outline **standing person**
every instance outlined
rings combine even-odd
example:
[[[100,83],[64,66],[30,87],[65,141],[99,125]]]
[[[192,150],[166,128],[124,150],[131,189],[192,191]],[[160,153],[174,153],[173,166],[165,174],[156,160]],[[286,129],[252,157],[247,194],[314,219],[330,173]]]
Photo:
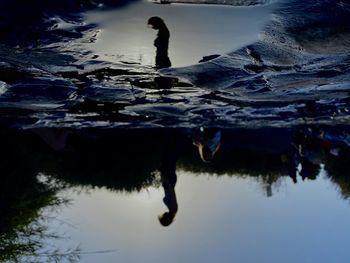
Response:
[[[154,46],[156,47],[156,58],[155,60],[156,64],[156,68],[159,69],[166,68],[171,66],[171,64],[170,60],[168,56],[168,50],[170,34],[168,29],[166,25],[163,20],[159,17],[154,16],[156,17],[153,17],[149,18],[148,22],[148,26],[158,31],[157,37],[154,42]]]

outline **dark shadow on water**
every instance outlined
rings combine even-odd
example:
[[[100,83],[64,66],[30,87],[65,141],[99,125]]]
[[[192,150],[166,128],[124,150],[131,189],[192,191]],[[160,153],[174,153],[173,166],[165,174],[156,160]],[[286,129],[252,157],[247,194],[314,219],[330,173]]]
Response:
[[[348,162],[350,158],[350,127],[346,126],[339,127],[299,127],[291,129],[268,128],[262,129],[188,129],[83,129],[78,130],[66,129],[1,130],[1,176],[0,207],[1,211],[0,226],[0,235],[7,243],[0,246],[2,261],[9,259],[7,251],[18,242],[18,233],[40,219],[39,212],[42,208],[59,204],[56,194],[60,189],[74,186],[97,187],[104,187],[114,191],[137,191],[149,186],[162,186],[164,190],[163,202],[167,210],[159,218],[161,224],[165,226],[171,224],[181,204],[177,203],[176,193],[177,171],[205,172],[217,176],[224,174],[231,176],[248,176],[257,180],[265,187],[268,196],[274,195],[271,186],[281,178],[289,176],[293,182],[300,183],[304,180],[312,180],[319,176],[319,170],[324,169],[331,180],[336,185],[344,198],[350,198],[350,178],[348,172]],[[39,174],[50,175],[57,181],[49,186],[37,180]],[[21,255],[21,250],[25,252],[30,244],[22,244],[16,254]]]

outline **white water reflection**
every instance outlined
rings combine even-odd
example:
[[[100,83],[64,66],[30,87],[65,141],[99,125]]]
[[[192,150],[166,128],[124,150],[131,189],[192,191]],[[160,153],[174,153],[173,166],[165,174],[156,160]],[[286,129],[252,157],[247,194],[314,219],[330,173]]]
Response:
[[[169,28],[171,36],[169,50],[169,56],[174,67],[196,64],[204,56],[215,54],[223,54],[241,47],[258,39],[258,34],[269,19],[273,6],[241,7],[206,5],[190,5],[176,4],[166,5],[154,4],[144,0],[129,3],[121,9],[89,12],[86,18],[88,22],[97,23],[101,29],[97,43],[93,44],[87,44],[87,48],[99,54],[103,60],[115,62],[123,61],[140,63],[146,65],[154,65],[155,50],[153,43],[156,33],[147,27],[147,19],[153,16],[159,16],[163,18]]]
[[[163,192],[162,188],[150,188],[139,193],[130,193],[111,192],[105,189],[92,189],[89,194],[70,194],[74,204],[69,208],[63,210],[60,217],[74,224],[76,228],[68,227],[60,230],[68,233],[72,237],[71,244],[65,242],[64,246],[80,243],[83,251],[92,251],[110,249],[118,249],[113,253],[90,255],[83,255],[82,262],[237,262],[345,262],[348,256],[347,244],[350,240],[350,229],[348,225],[350,218],[350,208],[348,202],[341,199],[333,184],[326,178],[325,171],[321,169],[321,174],[314,180],[306,180],[295,185],[287,176],[279,182],[278,187],[273,189],[272,197],[266,197],[264,185],[253,177],[235,176],[217,176],[179,171],[176,189],[179,207],[174,223],[166,228],[162,227],[156,217],[166,209],[162,202]]]

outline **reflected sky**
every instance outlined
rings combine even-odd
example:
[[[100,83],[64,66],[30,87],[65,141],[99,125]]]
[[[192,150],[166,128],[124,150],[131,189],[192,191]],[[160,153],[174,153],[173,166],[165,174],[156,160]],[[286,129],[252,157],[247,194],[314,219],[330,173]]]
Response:
[[[288,129],[268,128],[251,130],[207,128],[189,129],[127,129],[96,130],[46,129],[19,131],[3,131],[1,144],[4,158],[0,160],[3,174],[2,191],[0,206],[5,222],[12,222],[19,215],[27,219],[26,225],[38,219],[29,216],[37,213],[41,207],[46,207],[48,216],[48,232],[67,239],[57,239],[51,244],[61,252],[80,247],[82,262],[248,262],[343,262],[347,259],[350,230],[348,224],[350,217],[348,163],[350,155],[349,127],[301,127]],[[30,207],[23,213],[22,205],[37,200],[46,200],[44,193],[40,190],[45,182],[61,187],[51,190],[49,197],[60,196],[71,201],[69,206],[63,206],[51,216],[52,205],[39,202],[35,209]],[[167,208],[174,216],[175,220],[166,227],[161,226],[158,216],[164,214]],[[28,194],[17,200],[18,195],[12,193],[24,185],[25,179],[31,179],[28,187],[20,191]],[[16,243],[9,230],[3,229],[9,240]],[[175,199],[176,209],[171,210]],[[15,223],[13,231],[19,228]],[[114,250],[108,253],[95,253]]]
[[[315,181],[306,181],[295,185],[287,176],[279,181],[273,189],[273,196],[267,197],[263,185],[259,180],[240,176],[229,177],[225,175],[218,177],[182,171],[178,172],[178,182],[176,188],[179,206],[179,211],[174,223],[168,228],[161,227],[156,217],[164,210],[162,202],[162,189],[151,187],[140,192],[126,193],[111,192],[105,189],[95,189],[85,193],[70,193],[74,205],[63,210],[60,217],[76,226],[60,230],[70,233],[72,244],[81,243],[82,251],[92,251],[108,249],[118,249],[113,253],[94,255],[83,255],[82,262],[158,262],[343,262],[347,257],[347,245],[350,240],[350,229],[348,225],[350,218],[350,209],[348,201],[342,200],[332,184],[326,177],[326,172],[322,170]]]
[[[105,60],[115,62],[123,61],[139,63],[147,65],[154,65],[155,49],[153,45],[156,33],[147,27],[147,19],[153,16],[159,16],[163,18],[170,31],[169,57],[174,67],[196,64],[204,56],[215,54],[223,54],[241,47],[258,39],[259,33],[268,20],[274,5],[255,7],[239,7],[207,5],[189,5],[177,4],[165,5],[155,4],[145,0],[141,0],[118,9],[105,11],[89,12],[86,18],[88,22],[97,23],[101,29],[97,42],[93,44],[87,44],[86,48],[95,52]]]

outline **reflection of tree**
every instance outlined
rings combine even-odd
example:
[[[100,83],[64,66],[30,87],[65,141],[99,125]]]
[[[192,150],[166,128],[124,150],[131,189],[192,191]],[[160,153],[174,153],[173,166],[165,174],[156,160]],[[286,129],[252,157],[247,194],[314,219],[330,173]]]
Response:
[[[119,132],[99,131],[95,133],[88,131],[83,131],[71,134],[67,139],[67,149],[63,151],[55,151],[51,149],[35,134],[29,131],[20,132],[13,134],[6,134],[6,138],[11,144],[13,151],[13,155],[8,155],[7,159],[12,161],[21,160],[27,168],[22,174],[32,173],[36,175],[40,173],[49,174],[71,185],[99,187],[106,187],[111,190],[131,191],[140,190],[144,187],[152,184],[155,180],[155,172],[159,166],[161,158],[162,134],[151,131],[145,131],[143,132],[123,130]],[[22,150],[16,150],[13,148],[20,144]]]
[[[69,143],[73,148],[69,151],[61,153],[41,154],[42,161],[38,163],[41,172],[45,172],[74,185],[80,186],[105,187],[111,190],[124,191],[138,191],[145,187],[153,184],[156,181],[155,172],[159,166],[161,160],[162,134],[150,131],[138,132],[140,131],[122,130],[118,132],[100,131],[92,134],[88,132],[83,131],[73,137]],[[44,167],[42,163],[46,164]]]
[[[193,150],[188,150],[186,155],[179,162],[179,168],[185,170],[200,173],[202,172],[216,174],[217,176],[224,175],[233,176],[254,177],[266,188],[266,192],[269,197],[272,193],[272,186],[278,186],[279,179],[288,175],[297,183],[296,177],[297,173],[304,180],[307,178],[313,180],[318,176],[321,168],[321,164],[325,164],[325,169],[332,181],[338,185],[344,197],[350,197],[350,178],[348,174],[348,160],[350,159],[349,148],[342,140],[344,131],[340,130],[313,128],[307,128],[299,129],[268,129],[250,130],[223,131],[225,137],[222,142],[223,146],[221,150],[216,157],[214,162],[210,164],[203,164],[196,156]],[[297,169],[300,164],[300,170]],[[294,169],[294,176],[292,173]]]
[[[179,168],[188,171],[199,173],[210,173],[218,175],[241,176],[253,176],[257,177],[262,176],[272,176],[270,177],[282,176],[285,172],[284,164],[282,163],[278,154],[271,154],[257,153],[253,151],[243,150],[241,149],[230,152],[219,152],[213,162],[209,164],[205,164],[198,159],[196,151],[192,149],[192,154],[187,154],[180,159]]]
[[[4,140],[0,143],[3,157],[0,161],[1,173],[0,196],[0,262],[58,262],[62,259],[69,260],[72,262],[79,258],[79,249],[74,249],[62,252],[54,247],[47,247],[47,242],[62,238],[55,233],[49,232],[47,228],[47,222],[48,218],[43,211],[43,209],[49,207],[55,210],[67,201],[57,196],[57,191],[62,188],[56,185],[39,182],[37,178],[37,173],[30,168],[30,164],[24,156],[31,153],[21,146],[21,140],[16,143]]]
[[[278,187],[279,180],[287,174],[285,165],[281,160],[280,155],[277,153],[255,152],[254,150],[240,149],[233,149],[229,150],[225,150],[219,151],[213,162],[209,164],[201,162],[196,155],[196,151],[187,152],[186,157],[180,159],[178,168],[185,171],[189,171],[197,173],[209,173],[213,175],[220,176],[226,175],[233,177],[252,177],[261,184],[262,188],[266,191],[266,196],[272,196],[272,186]]]
[[[178,155],[177,168],[197,173],[203,172],[218,175],[254,177],[270,195],[272,186],[278,186],[279,179],[285,176],[290,172],[286,160],[293,160],[292,144],[294,136],[294,129],[222,130],[222,144],[212,163],[203,163],[198,154],[198,150],[192,145],[191,136],[188,136],[188,130],[180,129],[140,129],[136,130],[112,129],[110,130],[82,130],[74,131],[67,139],[67,149],[60,152],[51,150],[36,134],[29,132],[10,133],[5,136],[11,145],[22,145],[20,150],[13,150],[13,161],[22,160],[28,169],[22,172],[26,174],[31,173],[35,175],[41,173],[49,174],[73,185],[106,187],[112,190],[131,191],[139,190],[157,182],[155,172],[159,168],[162,161],[163,149],[167,141],[171,140],[173,136],[181,145],[181,150]],[[313,161],[310,165],[304,165],[305,169],[310,168],[309,179],[319,172],[319,164],[314,164],[314,160],[318,159],[325,164],[325,168],[334,182],[338,183],[345,193],[350,193],[346,188],[349,180],[346,172],[346,163],[350,155],[344,150],[340,152],[339,156],[333,156],[327,152],[323,154],[325,142],[320,139],[321,147],[314,147],[319,143],[318,138],[315,143],[301,142],[304,146],[303,157],[307,158],[304,162]],[[293,165],[297,168],[300,158]],[[343,168],[344,172],[340,172]]]
[[[325,163],[325,169],[328,173],[328,175],[332,181],[333,182],[338,186],[341,193],[344,198],[349,198],[350,196],[350,178],[349,167],[350,153],[349,149],[341,151],[339,155],[343,158],[332,157],[327,159]]]
[[[3,129],[0,133],[0,146],[1,151],[0,167],[1,171],[0,196],[0,262],[61,262],[62,260],[75,261],[79,259],[79,249],[75,248],[70,250],[62,251],[54,246],[47,246],[55,240],[64,238],[54,232],[50,232],[47,226],[51,217],[45,211],[48,207],[51,211],[55,211],[67,202],[65,198],[58,197],[57,192],[63,188],[63,185],[54,184],[49,182],[40,181],[38,177],[39,172],[35,167],[38,154],[27,146],[36,142],[24,132],[24,134],[13,131],[6,132]]]

